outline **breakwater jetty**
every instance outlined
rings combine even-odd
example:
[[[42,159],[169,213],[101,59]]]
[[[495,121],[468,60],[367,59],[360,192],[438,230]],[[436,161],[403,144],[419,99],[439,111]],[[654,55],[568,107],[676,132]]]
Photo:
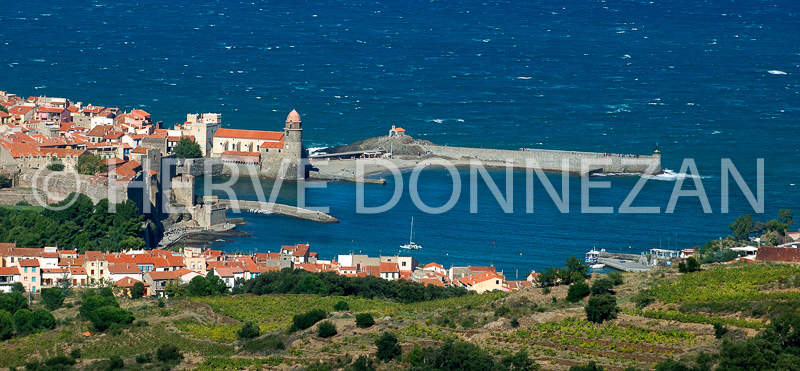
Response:
[[[644,272],[653,269],[653,267],[647,264],[647,258],[643,255],[616,253],[603,252],[598,259],[598,262],[604,264],[608,267],[627,272]]]
[[[311,210],[283,204],[255,201],[239,200],[219,199],[218,202],[222,205],[230,209],[249,210],[253,209],[258,210],[271,211],[272,214],[282,215],[323,223],[339,223],[338,219],[328,214]]]
[[[656,150],[652,155],[640,155],[586,152],[536,149],[506,150],[432,145],[422,145],[427,154],[436,157],[467,160],[475,159],[480,161],[501,165],[510,164],[516,167],[524,167],[532,159],[542,170],[555,171],[562,171],[562,166],[565,161],[568,171],[582,176],[586,176],[598,173],[622,173],[645,174],[649,168],[654,175],[662,172],[660,151]]]

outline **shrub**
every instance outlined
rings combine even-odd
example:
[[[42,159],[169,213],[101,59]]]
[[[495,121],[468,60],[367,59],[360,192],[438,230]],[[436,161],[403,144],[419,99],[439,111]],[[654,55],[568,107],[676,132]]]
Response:
[[[240,340],[246,340],[258,337],[260,334],[260,328],[252,322],[248,321],[237,331],[237,335]]]
[[[566,299],[569,302],[575,303],[581,300],[585,297],[589,295],[590,291],[589,285],[585,281],[580,281],[569,286],[568,293]]]
[[[527,370],[535,370],[537,366],[528,360],[517,359],[517,356],[505,357],[503,364],[498,364],[493,356],[487,351],[474,344],[463,341],[448,340],[438,348],[424,348],[416,346],[409,352],[408,359],[413,369],[426,370],[447,370],[476,371],[506,369]],[[525,364],[532,364],[526,368]]]
[[[591,287],[591,294],[594,295],[610,294],[614,294],[613,288],[614,284],[612,280],[607,277],[599,279],[594,282]]]
[[[161,345],[157,350],[156,355],[156,359],[161,362],[168,362],[179,361],[184,358],[179,349],[174,345]]]
[[[305,313],[301,314],[294,315],[293,320],[293,325],[294,329],[299,330],[303,330],[309,328],[321,320],[327,317],[327,312],[323,310],[319,309],[315,309]]]
[[[502,317],[506,315],[511,312],[511,309],[507,307],[504,306],[500,306],[502,307],[497,308],[494,313],[495,317]]]
[[[90,320],[97,331],[102,332],[104,331],[113,325],[126,325],[132,323],[134,319],[133,315],[130,311],[120,308],[112,306],[103,306],[91,312],[90,316]]]
[[[515,317],[516,318],[512,318],[511,322],[510,320],[510,325],[514,328],[518,328],[520,325],[519,320]]]
[[[65,167],[65,165],[59,162],[51,162],[46,166],[47,170],[52,171],[63,171],[63,170]]]
[[[5,340],[10,338],[13,336],[14,322],[12,315],[6,310],[0,309],[0,340]]]
[[[135,360],[136,362],[140,364],[149,363],[152,361],[152,355],[148,353],[144,353],[146,354],[142,354],[136,355]]]
[[[47,309],[52,311],[61,307],[64,301],[64,296],[62,290],[59,288],[49,288],[41,290],[41,300],[44,305]]]
[[[365,356],[361,355],[354,360],[352,364],[348,367],[347,371],[375,371],[375,368],[373,360]]]
[[[113,355],[108,361],[108,366],[107,370],[111,371],[114,370],[119,370],[124,368],[124,362],[119,355]]]
[[[256,338],[249,341],[244,344],[243,349],[248,352],[252,353],[261,352],[271,352],[285,349],[284,339],[279,335],[270,335],[260,338]]]
[[[612,272],[607,275],[609,279],[613,282],[614,286],[618,286],[623,284],[624,280],[621,272]]]
[[[52,314],[46,310],[41,308],[32,312],[28,320],[30,327],[37,331],[39,330],[50,329],[54,328],[56,324],[56,320]]]
[[[372,326],[376,323],[375,322],[373,315],[370,313],[361,313],[356,315],[356,325],[360,328],[367,328]]]
[[[43,364],[48,367],[41,368],[47,370],[64,370],[69,369],[77,362],[72,358],[64,354],[56,356],[43,360]],[[26,369],[28,368],[26,364]]]
[[[347,301],[341,300],[334,305],[333,308],[336,311],[345,311],[350,309]]]
[[[546,286],[542,288],[542,294],[545,295],[549,295],[551,292],[551,288],[548,286]]]
[[[391,332],[383,332],[381,336],[374,342],[377,347],[376,357],[383,361],[389,361],[401,355],[402,354],[402,350],[398,343],[397,338],[395,334]]]
[[[80,348],[73,348],[70,352],[70,357],[74,359],[80,359],[81,357],[81,352]]]
[[[656,300],[655,295],[649,290],[643,290],[638,293],[632,297],[633,301],[635,302],[638,309],[642,309],[651,304]]]
[[[607,294],[602,294],[600,295],[592,295],[589,299],[585,309],[587,320],[597,323],[601,323],[608,320],[617,318],[617,314],[618,310],[616,306],[616,299],[613,295]]]
[[[721,323],[716,321],[713,325],[715,337],[718,339],[720,339],[728,332],[728,328]]]
[[[27,297],[19,293],[15,292],[12,293],[0,295],[0,310],[4,310],[10,313],[16,313],[20,309],[27,309],[28,305]]]
[[[332,322],[328,321],[324,321],[319,324],[317,330],[318,336],[324,338],[332,337],[338,333],[336,327]]]
[[[132,299],[136,299],[140,298],[144,296],[146,291],[143,283],[141,282],[136,282],[133,286],[130,291],[130,295]]]
[[[165,303],[164,303],[163,299],[160,298],[158,301],[158,305],[157,303],[158,308],[163,308],[165,307]]]

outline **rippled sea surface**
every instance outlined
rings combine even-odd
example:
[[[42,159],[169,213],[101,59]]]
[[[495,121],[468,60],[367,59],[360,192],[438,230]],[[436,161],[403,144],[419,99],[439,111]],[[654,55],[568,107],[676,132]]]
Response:
[[[581,255],[592,247],[637,252],[660,246],[691,247],[729,232],[727,226],[739,214],[755,212],[736,187],[732,188],[729,214],[720,213],[721,159],[729,157],[754,191],[757,158],[764,158],[764,215],[754,216],[759,220],[773,219],[781,207],[800,211],[800,43],[800,3],[791,0],[739,2],[722,1],[388,2],[203,2],[147,1],[126,5],[98,1],[63,4],[14,3],[0,14],[0,89],[23,95],[60,96],[98,105],[145,109],[168,126],[183,121],[187,112],[222,112],[225,126],[278,131],[291,108],[302,114],[306,147],[333,145],[386,134],[391,125],[403,126],[410,135],[442,144],[515,149],[523,147],[648,154],[659,144],[665,168],[680,173],[684,158],[694,158],[700,176],[688,178],[683,189],[693,189],[698,178],[710,199],[711,213],[705,213],[697,198],[680,198],[673,214],[664,214],[678,176],[670,175],[648,181],[633,206],[660,206],[662,214],[581,214],[580,178],[570,177],[570,213],[561,214],[539,183],[534,186],[535,213],[527,214],[525,172],[514,173],[514,214],[505,214],[486,187],[480,185],[478,213],[470,213],[468,186],[453,209],[437,216],[420,213],[407,192],[392,211],[377,215],[355,214],[355,185],[333,183],[307,192],[308,204],[329,206],[341,224],[321,225],[275,216],[246,216],[253,223],[242,228],[255,235],[218,245],[232,250],[277,250],[280,245],[307,242],[325,258],[350,251],[393,253],[407,240],[410,218],[414,215],[418,259],[449,264],[493,264],[509,273],[558,264],[571,254]],[[419,187],[424,202],[440,206],[450,198],[453,178],[445,170],[424,171]],[[620,207],[638,178],[608,176],[612,188],[591,190],[592,205]],[[394,179],[386,187],[366,186],[365,193],[376,205],[391,198]],[[242,194],[253,195],[250,180],[236,185]],[[284,202],[296,202],[294,190],[283,191]],[[504,182],[504,170],[490,171],[495,180]],[[561,176],[550,176],[560,193]],[[462,172],[463,184],[469,185],[469,172]]]

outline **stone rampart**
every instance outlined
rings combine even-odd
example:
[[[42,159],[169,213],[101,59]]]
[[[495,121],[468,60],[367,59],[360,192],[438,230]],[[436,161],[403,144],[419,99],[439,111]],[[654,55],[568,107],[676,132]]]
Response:
[[[497,165],[509,163],[516,167],[525,167],[529,160],[533,160],[542,170],[557,171],[562,171],[562,162],[566,160],[568,171],[580,174],[599,172],[606,173],[645,173],[650,165],[654,166],[653,173],[657,174],[662,172],[660,156],[611,154],[588,152],[549,150],[534,149],[528,150],[508,150],[428,145],[423,147],[434,156],[459,160],[475,159]]]
[[[23,170],[19,175],[17,186],[21,188],[35,188],[41,190],[46,196],[46,201],[49,203],[61,201],[74,192],[81,193],[89,197],[95,203],[104,198],[117,203],[122,202],[128,199],[126,183],[117,183],[104,177],[82,175],[72,172],[53,172],[45,170]]]

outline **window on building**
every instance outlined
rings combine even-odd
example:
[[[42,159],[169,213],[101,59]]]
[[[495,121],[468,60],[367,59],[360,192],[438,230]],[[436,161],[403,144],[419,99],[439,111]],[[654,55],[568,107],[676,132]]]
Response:
[[[89,272],[93,275],[96,273],[94,272],[96,271],[92,270]]]
[[[28,268],[26,266],[24,269],[25,274],[26,273],[28,272]]]
[[[36,282],[36,277],[32,277],[31,281],[34,282]]]
[[[35,273],[37,268],[36,267],[32,267],[32,272],[34,272]]]

